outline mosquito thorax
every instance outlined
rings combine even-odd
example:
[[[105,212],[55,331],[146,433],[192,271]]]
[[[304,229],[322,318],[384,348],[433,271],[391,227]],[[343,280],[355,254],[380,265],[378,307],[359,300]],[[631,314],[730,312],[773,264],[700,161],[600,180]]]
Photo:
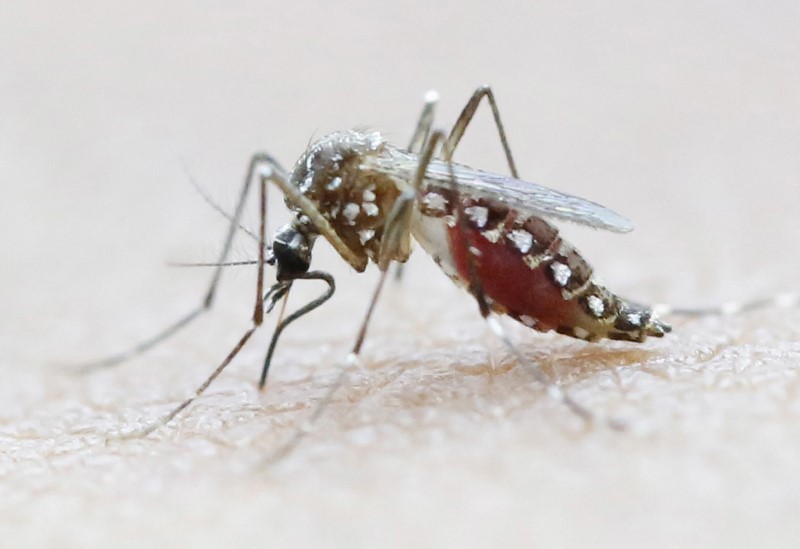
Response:
[[[401,191],[398,180],[376,168],[380,160],[390,154],[391,149],[379,132],[342,131],[330,134],[311,145],[295,165],[290,180],[330,224],[337,235],[356,256],[377,260],[386,219]],[[287,199],[287,206],[294,211],[297,224],[301,226],[309,224],[313,228],[313,222]]]

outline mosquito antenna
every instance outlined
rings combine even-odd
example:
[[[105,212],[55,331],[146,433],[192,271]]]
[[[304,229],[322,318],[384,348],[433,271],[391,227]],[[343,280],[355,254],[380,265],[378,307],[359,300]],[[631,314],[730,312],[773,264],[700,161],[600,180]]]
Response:
[[[232,223],[235,219],[218,204],[196,180],[189,170],[185,161],[181,158],[181,164],[184,172],[190,183],[194,189],[209,206]],[[236,223],[238,228],[257,242],[259,241],[259,236],[239,222]]]
[[[77,370],[81,373],[87,373],[113,366],[128,360],[148,350],[161,342],[166,340],[189,324],[202,313],[207,309],[203,306],[199,306],[154,336],[141,342],[128,350],[108,356],[103,359],[85,363]]]
[[[335,282],[333,276],[326,272],[320,271],[311,271],[295,277],[294,280],[302,279],[307,280],[321,280],[327,283],[328,287],[323,295],[305,305],[289,315],[278,324],[273,334],[259,382],[259,388],[263,389],[274,352],[279,338],[283,331],[289,324],[317,308],[329,299],[335,291]],[[291,283],[288,283],[285,287],[276,291],[275,294],[281,293],[277,299],[273,296],[270,308],[282,297],[289,291]]]

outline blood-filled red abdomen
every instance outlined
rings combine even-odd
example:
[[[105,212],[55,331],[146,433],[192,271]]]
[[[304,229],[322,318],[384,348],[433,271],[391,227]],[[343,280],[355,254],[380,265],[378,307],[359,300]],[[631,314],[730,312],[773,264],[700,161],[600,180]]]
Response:
[[[505,242],[491,242],[484,237],[479,230],[469,229],[463,233],[455,226],[449,230],[449,238],[454,265],[460,278],[469,284],[471,281],[467,254],[470,253],[477,278],[485,295],[493,305],[502,307],[505,312],[520,319],[527,317],[535,321],[534,325],[543,331],[573,324],[577,312],[575,303],[564,299],[560,288],[556,286],[547,271],[550,262],[541,263],[533,269],[523,261],[523,255],[514,247]]]
[[[534,216],[522,217],[503,203],[487,199],[462,197],[463,208],[460,214],[452,208],[452,197],[441,189],[424,196],[413,229],[415,237],[449,275],[475,293],[475,281],[494,310],[509,315],[530,327],[542,331],[552,330],[585,340],[596,340],[604,337],[641,342],[648,336],[662,336],[670,327],[659,321],[648,308],[622,300],[593,280],[591,267],[574,247],[560,237],[556,228],[544,220]]]

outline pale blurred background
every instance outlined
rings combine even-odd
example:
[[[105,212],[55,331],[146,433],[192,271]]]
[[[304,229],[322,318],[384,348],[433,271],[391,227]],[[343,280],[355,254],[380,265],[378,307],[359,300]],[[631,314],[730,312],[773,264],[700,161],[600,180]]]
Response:
[[[645,436],[584,429],[536,386],[489,335],[471,303],[419,252],[410,262],[405,283],[386,292],[365,350],[365,368],[354,372],[314,434],[277,468],[259,469],[260,460],[291,435],[329,384],[356,331],[376,274],[355,275],[324,245],[316,249],[315,266],[335,272],[340,290],[329,305],[286,332],[266,395],[257,394],[255,384],[271,327],[265,329],[203,400],[148,440],[103,446],[103,435],[156,418],[191,393],[248,327],[254,284],[250,269],[226,272],[218,309],[167,345],[114,371],[79,377],[67,367],[125,348],[198,304],[210,272],[167,267],[170,261],[214,261],[226,226],[189,185],[185,168],[224,207],[232,210],[249,154],[265,148],[290,167],[311,139],[336,129],[364,126],[378,129],[398,145],[407,142],[427,89],[439,90],[438,124],[449,127],[476,85],[493,85],[520,171],[526,178],[606,204],[636,222],[636,232],[621,236],[564,228],[611,288],[641,301],[708,304],[793,290],[800,267],[795,245],[800,237],[800,8],[796,2],[309,2],[6,2],[0,9],[0,306],[0,529],[4,546],[376,546],[793,547],[798,541],[800,430],[796,368],[800,352],[800,317],[796,311],[768,311],[740,319],[677,322],[675,336],[639,348],[611,342],[593,346],[509,327],[522,348],[593,408],[621,414],[644,427]],[[469,165],[506,171],[488,110],[481,111],[456,157]],[[273,192],[271,228],[286,220],[278,194]],[[251,258],[255,247],[242,238],[233,256]],[[308,298],[320,290],[311,284],[296,293]]]

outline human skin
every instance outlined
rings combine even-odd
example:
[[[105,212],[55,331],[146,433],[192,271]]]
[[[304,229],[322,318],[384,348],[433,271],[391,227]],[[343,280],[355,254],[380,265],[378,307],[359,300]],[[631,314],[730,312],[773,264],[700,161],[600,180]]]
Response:
[[[447,543],[524,545],[528,539],[574,544],[631,539],[644,543],[654,530],[666,541],[685,536],[719,542],[729,527],[749,541],[765,540],[778,545],[794,534],[785,518],[794,506],[796,415],[797,313],[772,311],[739,318],[681,322],[668,339],[637,345],[617,343],[585,344],[557,336],[542,336],[508,325],[525,359],[537,362],[579,401],[593,410],[629,421],[629,429],[621,434],[598,424],[586,425],[544,392],[484,327],[471,300],[437,282],[437,299],[417,299],[436,274],[435,266],[417,263],[401,287],[390,287],[380,305],[359,366],[353,367],[320,418],[311,428],[303,425],[339,372],[366,298],[361,288],[343,288],[341,298],[285,334],[266,393],[259,394],[254,383],[269,331],[268,327],[209,391],[168,425],[143,439],[118,441],[112,438],[153,422],[191,393],[247,326],[246,313],[238,322],[230,312],[213,313],[151,354],[111,371],[78,377],[43,368],[7,372],[3,403],[4,516],[9,522],[30,523],[33,510],[47,526],[23,531],[22,542],[99,541],[113,535],[124,547],[147,539],[173,544],[256,543],[268,534],[272,543],[295,545],[324,539],[334,544],[441,545]],[[98,327],[94,344],[101,346],[114,330]],[[301,428],[309,433],[287,452],[285,446]],[[556,520],[569,509],[569,523]]]
[[[450,283],[418,249],[401,284],[389,284],[376,310],[359,365],[344,365],[376,279],[374,270],[359,276],[342,267],[333,251],[320,244],[314,262],[332,266],[340,289],[332,301],[285,332],[264,394],[255,385],[274,319],[269,320],[217,382],[173,421],[143,439],[115,440],[157,420],[190,394],[248,328],[255,287],[254,276],[226,271],[218,307],[157,349],[114,369],[76,376],[73,366],[160,328],[198,302],[209,273],[201,270],[163,270],[141,286],[130,272],[115,273],[115,263],[98,267],[125,295],[76,276],[65,300],[41,300],[38,315],[20,314],[4,344],[20,367],[6,369],[2,397],[4,516],[9,524],[28,524],[19,534],[20,543],[102,543],[112,537],[122,545],[143,543],[250,544],[269,536],[272,543],[295,546],[323,539],[337,545],[526,544],[531,538],[554,544],[631,543],[646,543],[654,531],[667,544],[684,537],[736,544],[740,540],[780,545],[795,535],[788,517],[797,508],[793,487],[796,481],[798,311],[772,309],[735,317],[675,321],[673,334],[641,344],[606,342],[590,344],[551,334],[538,334],[510,321],[504,324],[527,362],[520,364],[483,324],[473,299]],[[533,382],[529,369],[534,362],[581,403],[601,415],[626,421],[626,432],[611,431],[601,421],[587,425]],[[77,305],[91,318],[120,298],[135,304],[72,328],[72,335],[48,318],[64,318]],[[35,365],[37,339],[48,349],[80,341],[80,351],[50,355],[49,366]],[[317,422],[306,425],[343,367],[348,373]],[[320,294],[320,283],[297,287],[290,309]],[[15,298],[36,307],[36,287],[25,287]],[[101,294],[100,303],[76,300],[75,284],[88,296]],[[40,330],[40,338],[26,339],[31,330]]]

